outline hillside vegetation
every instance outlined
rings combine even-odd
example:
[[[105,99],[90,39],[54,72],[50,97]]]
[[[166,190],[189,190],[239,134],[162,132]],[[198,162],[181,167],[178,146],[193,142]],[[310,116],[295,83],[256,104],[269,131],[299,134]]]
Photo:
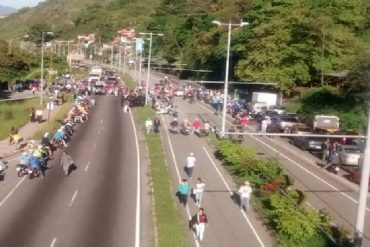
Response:
[[[155,8],[157,0],[141,0],[139,1],[125,0],[48,0],[41,3],[37,6],[33,8],[24,8],[17,13],[9,16],[7,19],[0,21],[0,39],[7,39],[25,35],[31,26],[36,24],[47,23],[53,31],[57,33],[60,38],[76,38],[76,35],[90,32],[99,33],[103,41],[112,39],[117,29],[126,26],[139,26],[143,27],[143,23],[148,19],[151,13]]]
[[[54,38],[63,39],[75,38],[77,34],[92,32],[97,34],[98,41],[104,42],[112,40],[117,29],[123,27],[135,27],[137,32],[150,31],[163,33],[164,37],[153,37],[153,62],[185,64],[187,70],[175,73],[184,78],[194,78],[208,80],[224,80],[227,37],[227,26],[217,26],[211,23],[214,19],[225,23],[239,24],[241,20],[249,22],[249,26],[241,27],[233,26],[231,38],[230,80],[266,82],[276,83],[276,87],[280,89],[288,96],[300,96],[299,88],[311,88],[327,86],[334,88],[341,99],[359,107],[356,112],[365,113],[370,69],[370,1],[366,0],[193,0],[67,0],[48,0],[35,8],[25,9],[0,22],[0,39],[7,39],[23,35],[33,29],[40,33],[40,27],[48,27],[57,34]],[[193,69],[209,70],[211,73],[189,72]],[[361,129],[364,125],[354,124],[353,128]],[[357,121],[346,121],[351,124]],[[144,53],[149,50],[145,46]]]

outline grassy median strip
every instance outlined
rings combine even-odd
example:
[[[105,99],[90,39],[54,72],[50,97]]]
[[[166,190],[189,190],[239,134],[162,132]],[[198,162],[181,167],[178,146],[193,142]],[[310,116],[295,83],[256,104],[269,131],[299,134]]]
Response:
[[[66,98],[66,102],[57,109],[57,112],[50,120],[43,123],[40,126],[33,136],[36,139],[41,139],[46,132],[53,133],[60,125],[60,121],[64,120],[64,119],[67,115],[67,114],[72,107],[73,105],[73,96],[69,93]]]
[[[182,218],[176,207],[174,193],[171,189],[170,178],[170,174],[165,160],[166,160],[160,135],[153,133],[145,136],[149,152],[149,156],[151,167],[152,180],[153,178],[155,209],[156,226],[158,237],[158,246],[163,247],[178,247],[185,246],[185,229]],[[155,113],[153,109],[149,107],[145,107],[141,108],[136,108],[134,111],[136,119],[139,123],[142,130],[145,134],[144,126],[145,120],[149,118],[154,119]]]
[[[133,78],[127,73],[126,72],[123,76],[123,80],[129,89],[135,89],[135,82]]]
[[[23,126],[29,122],[29,109],[33,107],[37,109],[40,105],[40,101],[37,97],[32,99],[24,99],[4,102],[0,102],[0,140],[6,138],[11,127],[15,127],[19,129]]]

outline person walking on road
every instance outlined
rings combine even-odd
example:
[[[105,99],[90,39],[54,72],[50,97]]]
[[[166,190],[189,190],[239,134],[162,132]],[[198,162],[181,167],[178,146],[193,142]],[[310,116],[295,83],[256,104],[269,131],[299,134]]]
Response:
[[[264,118],[261,122],[261,131],[262,133],[266,133],[268,124],[268,122],[266,118]]]
[[[240,209],[244,209],[247,213],[249,212],[250,194],[251,196],[252,189],[250,185],[249,181],[245,181],[244,185],[241,186],[239,190],[240,198]]]
[[[322,154],[322,161],[323,163],[326,162],[329,157],[330,149],[330,142],[329,137],[323,144],[322,142],[321,148],[323,153]]]
[[[153,123],[154,127],[154,132],[157,133],[160,131],[161,122],[158,116],[157,116],[154,121]]]
[[[196,205],[199,207],[201,206],[201,202],[203,197],[203,195],[205,184],[203,180],[199,177],[197,179],[197,183],[193,191],[195,198]]]
[[[205,213],[204,208],[200,208],[198,213],[195,216],[195,227],[197,240],[202,241],[203,241],[204,234],[205,228],[208,223],[207,215]]]
[[[64,150],[61,158],[60,165],[62,168],[64,172],[65,176],[68,176],[70,171],[70,166],[74,164],[74,162],[71,156],[67,154],[66,150],[65,152]]]
[[[188,157],[187,156],[187,161],[185,169],[187,174],[190,179],[192,178],[193,170],[196,162],[196,158],[195,158],[193,153],[190,153]]]
[[[181,183],[178,186],[178,192],[177,192],[179,199],[180,203],[184,205],[186,208],[187,203],[187,199],[189,194],[191,190],[190,185],[188,184],[186,179],[183,179]]]
[[[148,134],[150,134],[151,131],[153,126],[153,121],[149,118],[145,121],[145,125],[147,133]]]

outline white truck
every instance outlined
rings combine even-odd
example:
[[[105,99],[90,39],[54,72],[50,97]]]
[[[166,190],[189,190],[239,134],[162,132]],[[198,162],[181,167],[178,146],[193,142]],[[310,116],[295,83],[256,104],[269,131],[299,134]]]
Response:
[[[314,119],[313,126],[314,132],[317,133],[324,134],[328,134],[333,132],[339,130],[339,121],[340,121],[339,117],[338,117],[334,115],[316,115]]]
[[[275,93],[257,92],[253,92],[252,94],[251,105],[251,109],[254,113],[258,113],[266,109],[270,106],[272,106],[277,104],[277,99],[278,95]]]
[[[95,66],[90,70],[89,75],[88,82],[91,83],[91,82],[95,82],[96,86],[97,85],[101,84],[101,81],[100,81],[103,74],[103,69],[101,67]]]

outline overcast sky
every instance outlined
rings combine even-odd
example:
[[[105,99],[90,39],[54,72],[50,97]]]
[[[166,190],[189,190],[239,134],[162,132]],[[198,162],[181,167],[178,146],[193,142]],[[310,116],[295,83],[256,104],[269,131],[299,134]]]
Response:
[[[39,2],[43,2],[45,0],[0,0],[0,5],[17,8],[18,9],[25,7],[31,7],[36,6]]]

